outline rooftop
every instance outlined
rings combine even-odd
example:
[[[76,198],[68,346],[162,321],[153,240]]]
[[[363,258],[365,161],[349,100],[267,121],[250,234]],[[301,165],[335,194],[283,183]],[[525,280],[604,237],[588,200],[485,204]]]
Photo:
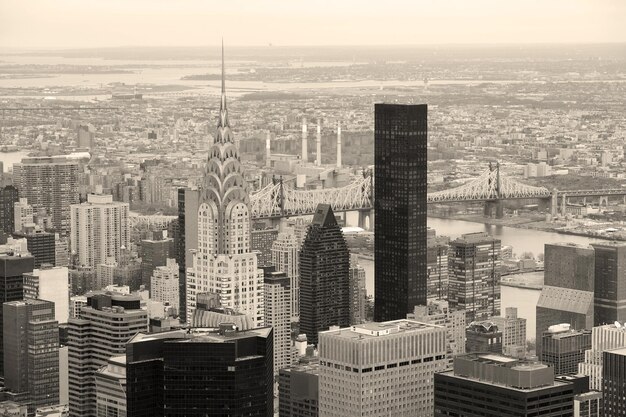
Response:
[[[376,322],[371,322],[340,329],[331,329],[327,331],[320,332],[320,334],[339,336],[343,338],[356,339],[374,338],[393,334],[404,333],[411,333],[436,329],[444,329],[444,327],[432,324],[424,323],[408,319],[398,320],[378,323]]]

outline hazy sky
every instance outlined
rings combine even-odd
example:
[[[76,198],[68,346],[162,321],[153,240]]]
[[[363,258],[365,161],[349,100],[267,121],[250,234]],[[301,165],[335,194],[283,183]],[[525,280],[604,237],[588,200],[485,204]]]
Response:
[[[215,45],[223,35],[228,45],[323,45],[428,44],[449,43],[626,42],[626,0],[308,0],[224,0],[220,1],[180,0],[0,0],[0,47],[47,48],[121,46],[188,46]]]

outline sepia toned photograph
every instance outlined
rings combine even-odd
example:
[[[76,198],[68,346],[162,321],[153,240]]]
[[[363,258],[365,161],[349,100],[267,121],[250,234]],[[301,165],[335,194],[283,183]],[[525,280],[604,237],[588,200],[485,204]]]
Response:
[[[626,417],[626,0],[314,0],[0,0],[0,417]]]

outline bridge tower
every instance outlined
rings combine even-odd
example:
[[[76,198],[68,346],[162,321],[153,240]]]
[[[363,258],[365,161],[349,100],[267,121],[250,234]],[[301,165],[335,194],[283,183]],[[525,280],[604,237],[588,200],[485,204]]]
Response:
[[[558,191],[557,189],[553,189],[551,193],[550,201],[550,205],[551,217],[554,218],[558,215]]]
[[[490,174],[488,180],[488,184],[489,188],[494,190],[495,198],[485,201],[484,206],[484,217],[494,217],[501,220],[504,216],[504,209],[502,200],[500,198],[501,183],[500,178],[500,167],[499,162],[489,162],[489,168]],[[494,214],[494,209],[495,211],[495,217]]]

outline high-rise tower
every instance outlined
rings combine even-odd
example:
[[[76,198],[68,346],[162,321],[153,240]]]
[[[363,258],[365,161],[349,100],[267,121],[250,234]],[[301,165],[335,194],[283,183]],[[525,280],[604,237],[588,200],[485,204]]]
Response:
[[[244,177],[238,150],[229,124],[225,90],[223,44],[222,46],[222,85],[219,118],[214,142],[209,151],[203,185],[199,193],[197,215],[197,248],[192,256],[192,264],[187,271],[187,319],[189,320],[196,305],[196,297],[198,293],[211,292],[219,294],[222,306],[249,315],[255,326],[263,326],[263,292],[264,283],[262,270],[258,269],[256,253],[251,251],[251,227],[249,186]]]
[[[377,322],[402,319],[417,305],[426,305],[427,297],[427,142],[427,105],[375,104],[375,111],[375,310],[374,317]]]

